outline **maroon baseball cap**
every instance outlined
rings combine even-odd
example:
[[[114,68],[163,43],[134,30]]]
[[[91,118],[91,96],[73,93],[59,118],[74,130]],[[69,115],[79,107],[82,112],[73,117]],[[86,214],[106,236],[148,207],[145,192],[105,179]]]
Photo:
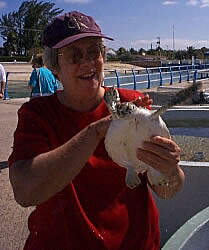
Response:
[[[55,17],[52,21],[48,24],[43,33],[43,45],[52,48],[60,48],[65,46],[75,41],[85,37],[98,37],[105,38],[111,40],[115,40],[112,38],[108,37],[105,35],[101,33],[101,30],[92,17],[76,11],[71,11],[73,12],[65,13],[64,15]]]

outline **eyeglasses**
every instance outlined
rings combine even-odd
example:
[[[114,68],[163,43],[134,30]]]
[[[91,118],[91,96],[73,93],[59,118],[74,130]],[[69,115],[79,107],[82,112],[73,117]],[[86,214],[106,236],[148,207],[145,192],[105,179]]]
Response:
[[[97,45],[90,46],[90,47],[86,49],[85,54],[82,49],[75,47],[71,47],[67,49],[62,53],[59,53],[58,56],[64,56],[65,60],[70,64],[76,64],[80,62],[83,58],[89,58],[93,60],[97,60],[101,55],[104,56],[105,50],[105,46],[100,44],[95,44]]]

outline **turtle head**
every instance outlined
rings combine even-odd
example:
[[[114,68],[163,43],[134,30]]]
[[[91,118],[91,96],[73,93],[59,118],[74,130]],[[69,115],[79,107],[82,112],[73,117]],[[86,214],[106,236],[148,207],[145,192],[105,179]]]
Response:
[[[118,104],[119,102],[120,104],[120,98],[118,90],[114,86],[110,88],[105,92],[104,96],[104,100],[106,104],[112,105],[113,102]]]
[[[117,88],[114,87],[114,86],[110,88],[105,92],[104,96],[104,100],[107,106],[107,107],[113,118],[114,119],[119,119],[117,112],[117,107],[121,104],[120,99],[119,93],[117,89]]]
[[[131,119],[133,114],[134,116],[139,108],[134,104],[130,102],[124,102],[122,103],[121,104],[117,106],[117,113],[119,117],[119,118],[130,119]]]

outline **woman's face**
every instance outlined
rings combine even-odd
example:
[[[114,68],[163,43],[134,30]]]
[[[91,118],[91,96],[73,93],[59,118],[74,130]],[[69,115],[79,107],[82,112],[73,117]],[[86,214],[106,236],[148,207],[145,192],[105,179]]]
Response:
[[[73,95],[77,96],[91,95],[100,87],[103,80],[103,75],[104,61],[101,52],[101,45],[99,48],[99,41],[101,43],[101,39],[94,37],[90,37],[81,39],[69,45],[58,50],[58,58],[59,70],[57,73],[60,81],[62,82],[65,92],[67,91],[70,95],[75,94]]]

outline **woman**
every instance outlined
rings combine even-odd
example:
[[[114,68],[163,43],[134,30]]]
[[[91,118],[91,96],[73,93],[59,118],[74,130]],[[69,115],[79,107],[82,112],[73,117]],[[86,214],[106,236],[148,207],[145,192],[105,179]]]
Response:
[[[41,54],[37,54],[39,55],[35,55],[32,60],[32,66],[34,69],[30,77],[28,84],[29,89],[31,89],[31,99],[35,97],[44,96],[50,95],[56,92],[58,87],[57,81],[53,74],[52,74],[50,70],[45,67],[44,66],[42,56]]]
[[[111,120],[108,110],[103,99],[106,88],[102,86],[105,49],[103,43],[103,38],[112,39],[102,34],[100,28],[90,16],[74,11],[54,19],[46,28],[43,36],[45,64],[57,77],[63,85],[63,90],[51,96],[35,99],[23,105],[18,113],[19,121],[14,137],[14,149],[9,159],[10,171],[10,179],[16,201],[24,207],[36,206],[36,210],[29,217],[29,227],[30,233],[24,249],[65,249],[76,249],[107,250],[111,249],[136,250],[151,250],[159,249],[159,238],[158,213],[151,196],[148,185],[159,197],[168,198],[176,194],[182,187],[184,180],[184,175],[178,164],[180,156],[180,149],[172,140],[156,136],[152,138],[151,142],[145,142],[143,148],[137,149],[137,157],[167,176],[169,180],[168,186],[151,186],[148,182],[145,174],[139,174],[142,184],[132,190],[125,185],[125,170],[113,162],[108,156],[104,146],[104,138]],[[141,100],[136,101],[137,105],[146,106],[152,103],[149,98],[136,91],[119,89],[122,101],[136,100],[140,96]]]

